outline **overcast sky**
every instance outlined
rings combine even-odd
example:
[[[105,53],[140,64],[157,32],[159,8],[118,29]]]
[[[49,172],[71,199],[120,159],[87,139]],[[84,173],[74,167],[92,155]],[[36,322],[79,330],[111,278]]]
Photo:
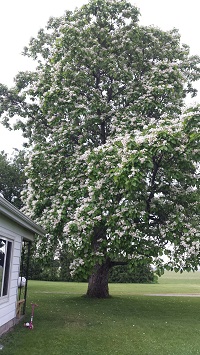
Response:
[[[1,0],[0,9],[0,46],[1,50],[0,65],[0,83],[12,86],[13,82],[13,77],[20,71],[31,70],[32,65],[31,61],[21,55],[24,46],[28,44],[31,37],[35,37],[39,29],[45,27],[50,16],[61,16],[67,8],[71,10],[88,2],[85,0],[28,0]],[[200,55],[200,39],[199,41],[200,25],[199,17],[200,9],[200,0],[131,0],[130,2],[138,7],[141,13],[140,23],[146,25],[154,25],[159,27],[164,30],[178,28],[183,42],[189,45],[191,50],[191,54],[196,54]],[[15,147],[20,149],[23,140],[21,136],[18,132],[10,132],[0,125],[0,149],[10,154]],[[200,102],[200,94],[196,99]]]

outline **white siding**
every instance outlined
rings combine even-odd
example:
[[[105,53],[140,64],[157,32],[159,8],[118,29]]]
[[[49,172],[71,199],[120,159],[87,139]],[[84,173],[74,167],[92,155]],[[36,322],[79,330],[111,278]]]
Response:
[[[17,272],[18,274],[19,269],[19,265],[17,264],[12,264],[12,271],[13,273]]]
[[[0,334],[8,330],[11,326],[15,324],[16,311],[16,307],[18,291],[18,280],[20,268],[20,263],[22,243],[23,239],[27,241],[34,241],[34,235],[37,233],[42,236],[45,235],[45,231],[24,215],[11,204],[0,196],[0,236],[8,239],[13,242],[12,249],[11,261],[10,270],[10,275],[8,289],[9,291],[7,297],[0,297]]]
[[[15,308],[12,307],[12,309],[10,308],[8,308],[7,312],[10,312],[5,314],[7,315],[1,316],[0,326],[1,326],[9,322],[9,321],[14,319],[16,315],[16,311]]]
[[[6,302],[1,305],[2,307],[0,311],[1,313],[0,321],[1,323],[1,318],[6,316],[9,313],[7,312],[12,312],[14,311],[15,313],[16,303],[16,298],[14,294],[12,297],[9,297],[9,303],[10,307],[8,309],[8,303]],[[14,303],[15,307],[11,307],[11,305],[13,305]],[[2,322],[1,326],[3,324]],[[8,320],[10,320],[9,318]]]
[[[20,233],[22,228],[16,228],[16,225],[11,223],[6,220],[3,224],[1,220],[0,232],[0,236],[7,238],[12,242],[12,258],[10,267],[9,288],[8,296],[0,298],[0,326],[4,325],[11,320],[15,318],[16,314],[16,306],[18,290],[18,281],[20,266],[20,262],[22,243],[22,236]]]

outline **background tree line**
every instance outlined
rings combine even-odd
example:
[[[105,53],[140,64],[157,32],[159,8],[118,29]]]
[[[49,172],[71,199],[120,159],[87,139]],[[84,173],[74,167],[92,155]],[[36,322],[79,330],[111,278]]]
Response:
[[[29,270],[29,279],[36,280],[54,281],[81,282],[88,282],[88,278],[81,277],[76,274],[73,278],[70,273],[70,265],[73,260],[73,255],[69,252],[65,252],[61,250],[57,258],[50,260],[43,260],[39,257],[32,257],[31,260]],[[133,268],[129,269],[128,265],[119,265],[111,269],[109,275],[109,283],[156,283],[158,279],[153,270],[150,266],[145,264],[141,265],[136,264]]]
[[[26,164],[25,159],[25,154],[24,150],[20,151],[14,150],[12,157],[3,151],[0,152],[0,194],[7,200],[12,203],[15,207],[20,208],[22,207],[21,192],[25,187],[26,181],[24,169]]]

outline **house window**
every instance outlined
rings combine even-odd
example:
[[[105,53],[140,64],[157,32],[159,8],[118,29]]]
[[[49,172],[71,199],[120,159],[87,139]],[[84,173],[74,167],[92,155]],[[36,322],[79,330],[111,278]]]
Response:
[[[12,242],[9,241],[5,239],[0,238],[0,297],[6,296],[8,294],[9,276],[10,272],[11,256],[12,246]]]

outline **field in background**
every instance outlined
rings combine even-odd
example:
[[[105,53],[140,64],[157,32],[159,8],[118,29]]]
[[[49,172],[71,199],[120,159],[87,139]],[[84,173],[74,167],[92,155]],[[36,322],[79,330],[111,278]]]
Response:
[[[168,272],[159,279],[159,283],[150,285],[132,284],[110,284],[110,290],[111,298],[100,300],[91,300],[81,296],[86,292],[87,284],[81,283],[65,283],[34,281],[30,281],[27,304],[26,320],[29,321],[31,310],[30,302],[38,303],[34,317],[34,327],[32,331],[25,328],[20,324],[10,333],[0,340],[4,347],[1,351],[1,355],[45,355],[110,355],[114,354],[125,355],[179,355],[200,354],[199,340],[200,336],[200,298],[195,296],[200,296],[200,272],[177,274]],[[193,297],[171,296],[148,296],[152,294],[170,294],[168,293],[178,294],[193,295]]]
[[[164,275],[158,278],[158,284],[127,284],[126,286],[123,284],[110,284],[110,292],[112,295],[117,294],[124,294],[124,286],[127,293],[134,295],[161,294],[171,294],[169,293],[178,294],[196,294],[200,296],[200,271],[194,272],[189,272],[191,273],[185,272],[181,274],[173,272],[166,271]]]

